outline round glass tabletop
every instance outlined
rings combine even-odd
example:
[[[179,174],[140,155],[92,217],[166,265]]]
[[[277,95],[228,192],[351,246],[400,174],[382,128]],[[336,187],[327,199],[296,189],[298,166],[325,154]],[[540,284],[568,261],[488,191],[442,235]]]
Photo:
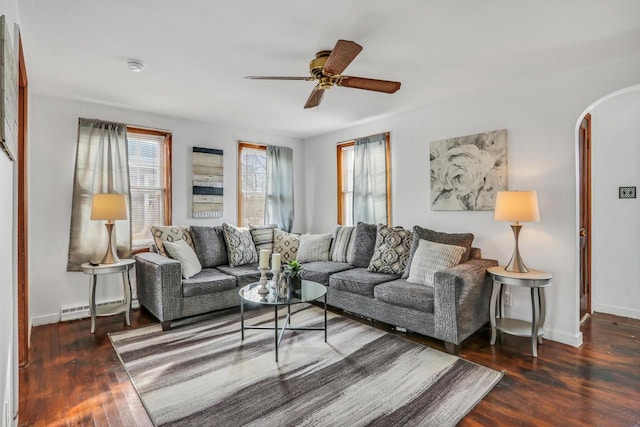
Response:
[[[289,292],[285,295],[281,295],[277,294],[272,280],[268,280],[267,285],[269,290],[269,294],[262,294],[258,293],[259,283],[252,283],[240,289],[239,294],[244,301],[258,303],[265,305],[279,305],[294,304],[312,301],[317,299],[325,295],[328,289],[325,286],[317,282],[302,280],[301,290],[297,292]]]

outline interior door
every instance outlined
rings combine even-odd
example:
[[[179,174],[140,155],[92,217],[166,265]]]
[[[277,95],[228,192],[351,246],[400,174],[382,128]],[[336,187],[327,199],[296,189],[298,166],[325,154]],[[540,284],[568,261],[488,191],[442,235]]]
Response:
[[[584,118],[580,126],[579,133],[579,151],[580,169],[579,173],[580,193],[580,290],[580,317],[583,322],[591,312],[591,198],[591,117],[588,113]]]

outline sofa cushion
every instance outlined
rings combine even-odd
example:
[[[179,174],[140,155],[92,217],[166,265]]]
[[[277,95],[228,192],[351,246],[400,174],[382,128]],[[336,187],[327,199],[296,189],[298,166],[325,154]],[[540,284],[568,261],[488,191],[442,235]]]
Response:
[[[438,232],[417,226],[414,226],[413,231],[413,239],[408,263],[402,278],[408,278],[410,271],[413,255],[417,249],[420,239],[427,240],[438,243],[465,247],[466,250],[461,259],[460,262],[464,262],[468,261],[471,255],[471,246],[473,242],[474,235],[470,233],[448,233]]]
[[[258,256],[249,229],[242,229],[226,223],[224,223],[223,226],[225,240],[227,247],[229,265],[232,267],[259,262],[258,261]]]
[[[163,242],[166,241],[174,242],[178,240],[185,240],[192,248],[194,247],[189,227],[187,226],[182,226],[177,225],[173,226],[154,226],[150,227],[151,232],[154,239],[154,242],[160,255],[167,256],[167,254],[163,246]]]
[[[196,254],[203,268],[215,267],[219,265],[225,265],[229,263],[228,258],[227,247],[225,242],[223,226],[191,226],[191,234]]]
[[[279,253],[281,256],[281,261],[285,263],[296,259],[299,246],[299,236],[295,234],[285,232],[279,229],[274,229],[274,242],[273,251]]]
[[[352,266],[360,268],[367,268],[373,255],[375,247],[377,231],[377,226],[374,224],[368,224],[360,222],[356,225],[354,241],[352,247],[352,260],[353,258]]]
[[[370,297],[374,297],[374,287],[380,284],[397,279],[400,275],[395,275],[371,272],[364,268],[356,268],[336,273],[330,276],[329,281],[329,286],[334,289]]]
[[[352,249],[355,236],[355,226],[338,226],[333,235],[330,253],[330,261],[353,263],[353,256]]]
[[[407,281],[417,284],[424,285],[433,286],[435,273],[458,265],[462,256],[466,250],[463,246],[447,245],[420,239],[418,247],[413,257],[411,264],[411,270]]]
[[[308,280],[317,282],[327,286],[329,285],[329,278],[332,274],[343,271],[348,270],[353,268],[350,264],[342,262],[324,261],[319,261],[317,262],[305,263],[300,273],[301,278],[304,280]]]
[[[307,234],[299,236],[299,246],[296,258],[298,262],[303,263],[322,261],[329,261],[329,253],[332,237],[332,233],[327,234],[319,234],[317,235]]]
[[[231,276],[235,277],[237,281],[236,284],[238,287],[242,287],[252,283],[258,282],[260,278],[260,272],[258,268],[258,263],[253,263],[235,267],[227,266],[221,266],[215,267],[221,272]],[[272,276],[271,272],[267,272],[268,277]]]
[[[273,247],[274,239],[274,231],[277,227],[277,224],[261,225],[255,225],[249,224],[249,228],[257,253],[261,250],[267,250],[272,251]]]
[[[182,291],[183,297],[189,297],[212,294],[234,288],[236,287],[236,281],[235,277],[223,273],[213,268],[207,268],[190,278],[182,280]]]
[[[183,279],[187,279],[198,273],[203,269],[192,247],[187,244],[184,240],[179,240],[174,242],[165,241],[163,244],[166,251],[170,257],[180,262],[181,266],[181,271]]]
[[[378,224],[376,242],[374,253],[368,266],[368,271],[392,274],[401,274],[404,272],[409,256],[412,239],[412,232],[401,227],[392,227],[382,224]]]
[[[428,313],[433,313],[434,309],[434,287],[419,285],[407,282],[405,279],[399,279],[391,282],[381,284],[375,287],[374,291],[374,295],[377,300],[394,305],[417,310]]]

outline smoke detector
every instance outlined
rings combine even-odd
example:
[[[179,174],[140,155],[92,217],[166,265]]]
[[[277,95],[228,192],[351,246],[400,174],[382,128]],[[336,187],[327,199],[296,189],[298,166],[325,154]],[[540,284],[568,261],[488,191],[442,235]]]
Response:
[[[142,72],[145,66],[143,62],[139,60],[132,59],[127,61],[127,64],[129,71],[137,73]]]

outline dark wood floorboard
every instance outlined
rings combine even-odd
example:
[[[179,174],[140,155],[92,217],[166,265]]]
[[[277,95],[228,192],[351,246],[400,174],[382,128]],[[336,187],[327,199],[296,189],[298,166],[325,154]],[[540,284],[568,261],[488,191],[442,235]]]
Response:
[[[529,341],[524,338],[500,336],[496,346],[489,346],[489,328],[482,328],[462,345],[460,357],[505,372],[504,379],[461,421],[460,426],[640,426],[640,321],[596,313],[583,327],[584,346],[576,348],[549,341],[539,348],[539,358],[530,357]],[[37,327],[32,330],[29,366],[20,370],[20,401],[19,426],[150,426],[151,422],[110,343],[107,332],[126,329],[122,316],[98,318],[95,336],[89,333],[89,320],[81,320]],[[143,309],[132,312],[132,328],[152,323],[155,319]],[[444,351],[443,343],[419,335],[393,332],[427,345]],[[393,329],[387,325],[375,322],[375,326],[388,331]]]

